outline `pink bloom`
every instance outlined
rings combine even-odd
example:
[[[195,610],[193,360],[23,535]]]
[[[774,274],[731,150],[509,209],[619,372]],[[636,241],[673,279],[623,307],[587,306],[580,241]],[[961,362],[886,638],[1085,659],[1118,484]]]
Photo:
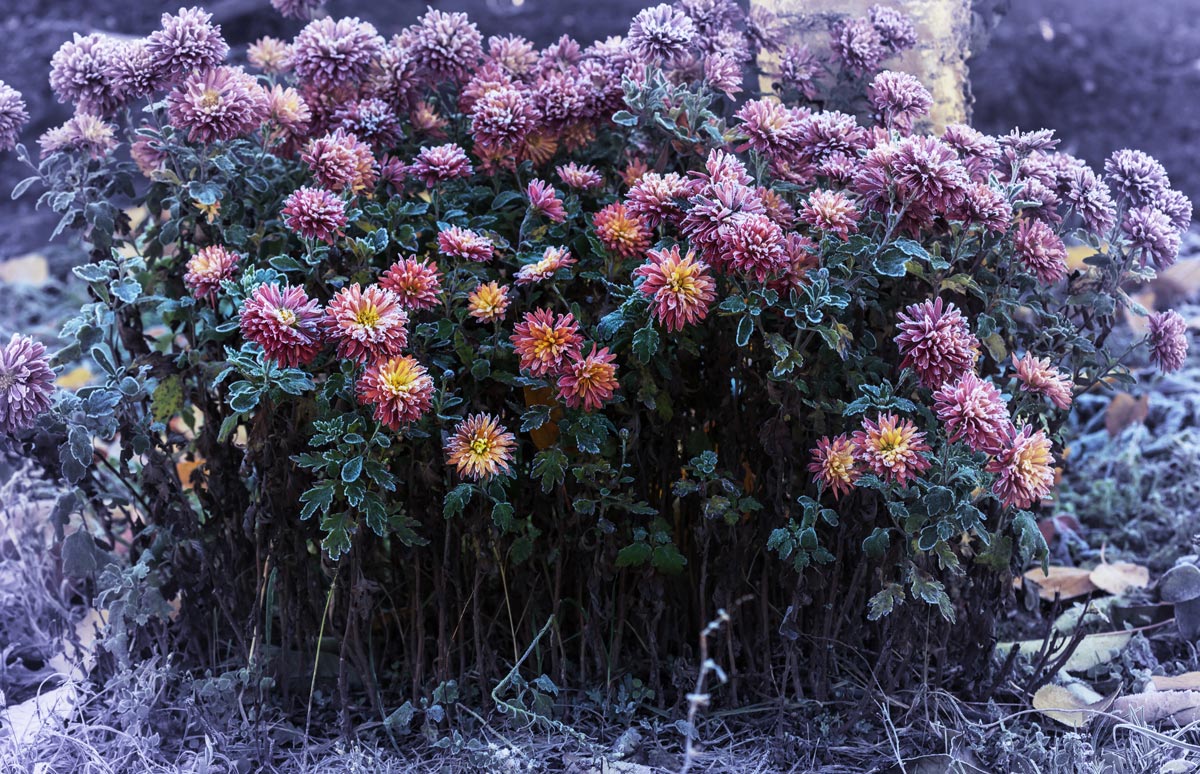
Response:
[[[668,61],[685,52],[696,36],[696,27],[690,18],[681,12],[664,3],[640,11],[632,20],[627,39],[630,50],[644,61],[651,63],[664,60]]]
[[[1054,482],[1054,458],[1051,452],[1051,443],[1042,430],[1034,432],[1031,426],[1025,425],[1019,433],[1015,433],[998,455],[987,465],[986,470],[997,475],[992,491],[1006,507],[1028,508],[1042,500],[1050,492]]]
[[[406,49],[432,82],[450,81],[455,82],[463,80],[469,72],[475,69],[483,57],[482,36],[475,24],[471,22],[466,14],[457,12],[444,12],[430,8],[412,27],[406,29],[402,37]]]
[[[807,110],[787,107],[775,99],[763,98],[746,102],[735,115],[740,124],[739,130],[746,139],[745,147],[759,152],[770,158],[788,158],[797,152],[803,129],[803,122],[808,114]]]
[[[674,246],[666,250],[650,250],[647,262],[633,271],[633,277],[643,277],[644,281],[639,287],[640,292],[651,297],[651,313],[669,331],[679,331],[686,325],[696,324],[705,318],[716,295],[716,283],[710,274],[708,265],[696,260],[692,252],[681,258],[678,246]]]
[[[1038,359],[1029,351],[1024,357],[1019,359],[1014,353],[1012,360],[1021,390],[1045,396],[1060,409],[1065,410],[1071,405],[1073,398],[1073,385],[1069,376],[1051,365],[1048,359]]]
[[[908,306],[904,312],[899,314],[897,344],[903,357],[902,368],[913,367],[922,383],[931,389],[936,389],[972,369],[979,352],[979,343],[956,306],[938,299]]]
[[[174,81],[178,81],[185,73],[205,71],[216,67],[224,61],[228,51],[228,46],[222,37],[220,26],[211,24],[211,14],[198,7],[182,9],[175,15],[161,14],[161,28],[150,35],[147,44],[156,68]]]
[[[196,299],[207,299],[214,303],[222,282],[230,278],[236,268],[241,256],[219,245],[213,245],[201,249],[189,259],[183,282]]]
[[[1148,319],[1151,359],[1164,374],[1180,370],[1185,364],[1189,346],[1186,321],[1173,309],[1163,312],[1151,314]]]
[[[291,194],[286,200],[282,213],[289,228],[304,238],[320,240],[332,245],[336,237],[341,236],[347,223],[344,202],[330,191],[308,187],[302,187]]]
[[[607,348],[598,349],[593,343],[591,352],[587,356],[577,353],[569,355],[569,360],[558,380],[558,393],[568,407],[576,408],[582,406],[584,410],[590,412],[600,407],[611,398],[615,390],[619,389],[619,383],[615,376],[617,367],[614,363],[615,357]]]
[[[0,152],[12,150],[18,142],[20,132],[29,119],[29,115],[22,94],[0,79]]]
[[[516,325],[511,340],[520,359],[520,368],[527,369],[534,377],[555,376],[563,372],[566,360],[580,352],[582,340],[578,332],[578,324],[571,313],[557,315],[557,320],[551,310],[543,308],[526,314],[522,322]]]
[[[603,178],[595,168],[589,165],[577,165],[574,161],[564,165],[558,166],[556,171],[563,183],[569,187],[584,190],[596,189],[603,186]]]
[[[246,299],[239,314],[241,331],[245,339],[260,344],[266,357],[286,367],[295,367],[312,362],[322,347],[320,324],[322,311],[316,300],[310,299],[302,287],[272,283],[259,286],[250,298]]]
[[[512,468],[511,463],[516,442],[514,434],[506,431],[497,418],[488,414],[479,413],[468,417],[456,425],[444,448],[447,455],[447,464],[455,466],[460,476],[475,480],[486,480],[501,474],[511,474]]]
[[[626,205],[616,201],[601,210],[592,218],[597,237],[607,250],[624,258],[631,258],[643,254],[650,245],[651,235],[650,229],[646,227],[640,217],[630,213]]]
[[[508,293],[508,287],[499,285],[495,281],[481,284],[468,295],[468,315],[483,323],[497,322],[503,319],[511,302]]]
[[[434,188],[439,182],[470,177],[474,170],[465,152],[460,146],[451,143],[432,147],[422,147],[409,168],[411,174],[422,181],[427,188]]]
[[[297,35],[292,45],[291,63],[298,80],[306,86],[322,92],[336,92],[361,83],[367,79],[373,63],[381,56],[385,43],[374,26],[357,18],[336,19],[325,17],[311,22]]]
[[[982,380],[973,372],[968,371],[960,376],[957,381],[945,383],[933,393],[935,413],[946,426],[950,443],[961,440],[974,451],[997,452],[1014,431],[1004,398],[992,383]]]
[[[402,307],[406,309],[418,310],[431,308],[437,305],[441,288],[441,275],[435,262],[410,257],[402,259],[393,264],[380,278],[379,283],[382,287],[395,293]]]
[[[493,257],[494,247],[491,241],[486,237],[476,232],[466,229],[452,226],[438,234],[439,251],[444,255],[479,262],[487,262]]]
[[[729,262],[734,269],[759,282],[764,282],[771,275],[783,270],[786,264],[786,255],[784,249],[784,237],[782,229],[764,214],[743,214],[732,216],[720,229],[723,247],[727,252]]]
[[[889,413],[880,416],[877,423],[864,418],[863,424],[864,430],[855,432],[852,437],[856,455],[870,472],[882,479],[906,487],[909,482],[931,467],[931,463],[923,454],[931,450],[925,441],[925,433],[918,431],[912,421]]]
[[[12,434],[33,426],[38,416],[50,408],[55,376],[45,355],[45,347],[39,342],[18,334],[13,334],[7,345],[0,349],[0,433]]]
[[[300,158],[309,168],[319,186],[335,192],[347,191],[356,194],[372,190],[378,178],[375,159],[370,146],[360,142],[356,136],[339,128],[333,132],[309,141]]]
[[[807,224],[819,232],[834,234],[844,241],[848,240],[849,234],[857,232],[857,223],[861,216],[851,199],[839,191],[827,191],[815,188],[801,207],[799,214],[800,221]]]
[[[691,195],[691,185],[687,179],[675,173],[661,174],[647,171],[631,186],[626,198],[626,204],[630,212],[641,217],[646,226],[652,229],[665,222],[676,222],[682,215],[682,211],[677,200],[685,199]]]
[[[529,206],[532,211],[543,215],[553,222],[560,223],[564,221],[566,216],[562,201],[558,198],[556,193],[550,185],[538,179],[534,179],[528,184],[526,192],[530,202]]]
[[[168,112],[172,125],[188,132],[189,141],[204,143],[229,140],[245,135],[259,128],[267,116],[270,101],[266,91],[250,76],[239,67],[218,67],[202,72],[197,72],[186,79],[168,96]]]
[[[430,409],[434,385],[425,368],[412,357],[401,355],[377,360],[366,368],[356,384],[360,402],[373,406],[375,419],[393,430],[400,430],[402,426],[416,421]]]
[[[911,131],[914,120],[927,116],[933,104],[932,96],[917,78],[907,73],[888,71],[884,71],[877,75],[868,88],[868,96],[887,127],[893,127],[905,134]]]
[[[574,265],[577,261],[565,248],[550,246],[545,249],[542,258],[532,263],[526,264],[519,269],[515,277],[515,285],[526,285],[544,281],[553,278],[558,270]]]
[[[832,490],[834,497],[838,499],[850,491],[861,474],[855,454],[855,446],[844,433],[832,439],[823,436],[810,453],[812,459],[807,468],[822,487]]]
[[[1175,263],[1181,246],[1181,236],[1168,215],[1152,206],[1147,205],[1132,209],[1125,215],[1122,225],[1122,230],[1129,239],[1132,247],[1142,252],[1142,264],[1145,265],[1147,257],[1151,259],[1155,267],[1161,270],[1168,268]]]
[[[1055,284],[1067,275],[1067,252],[1064,243],[1044,221],[1036,219],[1023,219],[1018,227],[1014,236],[1014,249],[1026,268],[1046,284]]]
[[[407,344],[409,318],[397,294],[375,284],[364,289],[356,283],[339,291],[330,301],[326,309],[323,324],[328,337],[337,343],[338,356],[362,363],[397,355]]]

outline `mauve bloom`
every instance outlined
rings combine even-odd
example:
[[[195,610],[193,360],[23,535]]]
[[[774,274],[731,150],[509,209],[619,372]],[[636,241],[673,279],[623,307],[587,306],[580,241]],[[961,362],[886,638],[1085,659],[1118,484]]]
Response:
[[[303,287],[272,283],[259,286],[244,303],[239,314],[240,327],[244,338],[261,346],[266,357],[286,367],[297,367],[311,362],[323,347],[320,326],[322,311],[317,301],[309,298]]]
[[[767,285],[786,297],[794,289],[802,287],[807,281],[808,272],[819,267],[820,250],[818,245],[807,237],[795,232],[789,232],[785,237],[784,246],[785,262],[776,279]]]
[[[491,36],[488,40],[488,60],[498,64],[513,76],[522,77],[529,74],[539,59],[532,42],[525,38],[517,35],[506,36]]]
[[[433,308],[438,304],[441,287],[441,276],[436,262],[410,257],[397,261],[380,277],[379,284],[384,288],[391,291],[398,297],[401,307],[414,310]]]
[[[200,250],[190,257],[187,264],[183,282],[195,298],[215,303],[217,293],[223,281],[231,278],[241,258],[239,254],[219,245],[211,245]]]
[[[116,148],[115,127],[96,116],[86,113],[78,113],[62,125],[47,131],[39,139],[42,159],[54,152],[68,151],[85,153],[94,159],[101,158]]]
[[[808,225],[819,232],[833,234],[844,241],[848,240],[849,234],[857,232],[857,223],[861,216],[853,201],[841,191],[828,191],[815,188],[801,207],[798,217],[800,221]]]
[[[147,42],[142,40],[120,42],[110,61],[108,73],[117,91],[121,93],[123,101],[145,98],[167,85],[167,79],[160,69]]]
[[[59,102],[74,102],[80,111],[102,115],[109,115],[126,102],[125,95],[121,86],[111,75],[113,63],[121,52],[122,46],[118,40],[101,34],[82,36],[76,33],[73,40],[63,43],[51,59],[50,84]]]
[[[526,189],[526,193],[529,199],[529,206],[531,211],[541,214],[553,222],[560,223],[566,219],[566,213],[562,203],[551,185],[537,178],[531,180]]]
[[[500,424],[498,419],[488,414],[472,414],[456,425],[445,446],[447,464],[455,466],[460,476],[475,480],[486,480],[495,476],[512,472],[511,462],[516,438]]]
[[[373,189],[378,179],[375,159],[370,147],[361,141],[353,134],[339,128],[333,132],[309,141],[300,158],[308,167],[318,185],[335,192],[348,191],[354,195]]]
[[[369,365],[356,383],[359,401],[373,407],[375,420],[398,432],[404,425],[417,421],[430,410],[434,384],[425,367],[410,356],[401,355],[378,359]]]
[[[951,124],[946,126],[941,138],[944,143],[955,150],[972,180],[984,183],[1001,155],[1000,145],[995,139],[965,124]]]
[[[293,136],[302,134],[308,127],[312,117],[310,109],[301,95],[293,88],[276,84],[268,94],[267,120],[281,127]]]
[[[766,210],[761,195],[754,189],[736,182],[726,182],[720,184],[704,186],[701,191],[688,200],[692,206],[680,223],[680,229],[694,248],[698,250],[704,260],[719,269],[727,268],[729,256],[724,244],[723,226],[739,214],[765,214]]]
[[[468,296],[468,315],[483,323],[497,322],[503,319],[512,300],[508,297],[508,287],[499,285],[494,281],[478,285]]]
[[[1116,214],[1116,208],[1109,189],[1090,168],[1085,165],[1077,166],[1067,174],[1062,200],[1078,212],[1088,230],[1098,236],[1105,235],[1113,226]]]
[[[836,500],[850,491],[862,473],[855,455],[855,446],[844,433],[832,438],[822,437],[810,452],[812,460],[807,467],[822,488],[831,490]]]
[[[477,262],[487,262],[493,257],[494,247],[491,241],[486,237],[474,231],[455,226],[451,226],[438,234],[439,252],[444,255],[460,258]]]
[[[629,49],[636,55],[648,62],[672,59],[686,51],[696,36],[696,27],[692,20],[685,14],[664,3],[640,11],[632,20],[627,37]]]
[[[1019,359],[1012,354],[1012,361],[1021,390],[1045,396],[1059,409],[1065,410],[1071,405],[1073,398],[1073,384],[1069,375],[1052,366],[1048,358],[1036,358],[1030,351],[1025,356]]]
[[[866,148],[869,135],[867,131],[859,126],[854,116],[838,111],[827,110],[805,115],[800,123],[800,135],[797,147],[797,160],[803,165],[818,165],[826,159],[835,156],[857,157],[860,150]]]
[[[888,413],[880,416],[876,422],[863,418],[863,430],[853,433],[852,440],[856,456],[870,472],[882,479],[904,487],[918,475],[931,467],[931,462],[922,455],[931,449],[925,441],[925,433],[918,430],[911,420]]]
[[[442,80],[463,81],[483,57],[481,33],[464,13],[447,13],[430,8],[414,25],[406,29],[403,35],[408,52],[434,82]]]
[[[1186,231],[1190,228],[1193,212],[1192,202],[1182,192],[1174,190],[1165,190],[1153,201],[1153,206],[1168,216],[1173,226],[1181,232]]]
[[[650,230],[637,215],[631,214],[625,204],[615,202],[603,208],[592,218],[597,237],[607,250],[624,258],[630,258],[642,255],[649,247],[652,235]]]
[[[1169,181],[1165,168],[1154,158],[1139,150],[1122,149],[1113,153],[1105,162],[1105,176],[1117,193],[1128,198],[1135,207],[1150,203],[1159,195],[1169,188]]]
[[[362,83],[371,72],[372,64],[382,53],[385,43],[374,26],[357,18],[334,19],[327,17],[312,21],[297,35],[292,45],[291,65],[299,81],[322,92],[333,92]]]
[[[840,22],[831,29],[831,49],[842,65],[853,74],[860,76],[876,71],[888,52],[877,29],[865,17]]]
[[[936,138],[925,136],[906,137],[898,143],[892,165],[899,200],[943,214],[951,212],[964,199],[970,180],[968,174],[952,148]]]
[[[726,252],[725,260],[737,271],[759,282],[765,282],[769,276],[782,270],[786,262],[783,231],[777,224],[764,214],[752,214],[740,213],[725,221],[720,230],[723,247]]]
[[[961,219],[969,225],[979,225],[986,231],[996,234],[1002,234],[1008,231],[1013,219],[1012,207],[1004,193],[983,182],[975,182],[967,188],[966,195],[961,204]]]
[[[578,324],[571,313],[556,315],[549,309],[543,308],[525,314],[523,321],[515,326],[511,340],[520,359],[520,367],[528,370],[534,377],[555,376],[562,372],[565,359],[580,352],[582,340],[578,332]]]
[[[376,149],[389,148],[399,143],[402,133],[399,117],[388,103],[378,98],[367,98],[351,101],[341,106],[334,112],[333,120],[337,126],[353,134]]]
[[[729,184],[741,186],[749,186],[754,182],[744,163],[734,155],[720,149],[712,149],[706,158],[704,171],[690,171],[688,174],[700,182],[710,186]]]
[[[1148,319],[1150,352],[1152,361],[1164,374],[1180,370],[1185,363],[1189,347],[1187,323],[1174,309],[1159,313],[1152,313]]]
[[[1166,269],[1175,263],[1181,246],[1181,236],[1167,215],[1154,207],[1148,205],[1135,208],[1126,213],[1122,225],[1122,230],[1128,238],[1133,248],[1142,252],[1142,265],[1148,257],[1158,270]]]
[[[917,78],[907,73],[891,71],[883,71],[875,77],[868,88],[869,99],[879,113],[885,126],[896,129],[906,134],[911,131],[914,120],[926,116],[933,105],[932,96]]]
[[[329,339],[337,343],[338,356],[362,363],[398,354],[407,344],[408,335],[407,326],[409,319],[397,294],[378,285],[371,285],[364,289],[357,282],[341,290],[331,299],[326,308],[323,325]]]
[[[304,238],[320,240],[332,245],[336,237],[341,236],[347,223],[344,201],[330,191],[308,187],[302,187],[294,192],[286,199],[282,213],[289,228]]]
[[[721,30],[735,27],[744,20],[744,13],[735,0],[676,0],[674,5],[685,13],[694,23],[699,33],[706,36]]]
[[[916,45],[917,39],[916,32],[909,18],[904,14],[896,9],[880,5],[875,5],[868,10],[868,18],[872,25],[876,29],[883,44],[897,52],[911,48]]]
[[[471,133],[477,147],[477,152],[487,155],[508,153],[520,145],[537,124],[537,115],[527,93],[514,87],[504,87],[487,92],[476,101],[471,111]]]
[[[1051,490],[1054,480],[1054,458],[1051,452],[1051,443],[1043,431],[1034,431],[1030,425],[1025,425],[1019,433],[1014,433],[1011,439],[994,459],[987,464],[986,471],[997,475],[992,491],[1006,507],[1028,508],[1042,500]]]
[[[422,147],[409,168],[410,173],[422,181],[427,188],[434,188],[438,183],[454,179],[469,177],[475,172],[466,153],[458,144],[450,143],[432,147]]]
[[[896,342],[903,357],[901,368],[913,367],[924,386],[934,390],[972,370],[979,353],[979,343],[958,308],[952,303],[944,303],[940,297],[934,300],[911,305],[898,315],[898,334]]]
[[[160,140],[157,135],[153,138],[141,136],[131,144],[129,151],[131,157],[143,175],[148,179],[154,179],[155,175],[162,167],[167,157],[161,149]],[[149,124],[143,124],[141,130],[149,129]]]
[[[668,249],[648,251],[647,262],[634,270],[631,276],[644,278],[639,288],[640,292],[650,297],[650,310],[655,319],[669,331],[677,331],[703,320],[716,296],[716,283],[710,273],[708,265],[696,259],[691,251],[683,258],[677,245]]]
[[[515,285],[527,285],[552,279],[558,270],[574,265],[577,261],[566,248],[550,246],[545,248],[542,258],[531,263],[521,266],[515,276]]]
[[[1008,134],[998,139],[999,144],[1007,151],[1005,155],[1008,160],[1025,157],[1035,153],[1041,153],[1049,151],[1057,147],[1060,141],[1054,136],[1054,129],[1043,129],[1026,132],[1015,129]]]
[[[665,222],[674,222],[683,215],[678,200],[687,198],[691,193],[691,186],[688,180],[676,173],[661,174],[647,171],[631,187],[626,196],[626,202],[629,212],[640,217],[648,228],[652,229]]]
[[[1068,268],[1066,263],[1067,251],[1062,239],[1045,222],[1038,219],[1026,218],[1021,221],[1014,234],[1014,249],[1026,269],[1034,274],[1044,283],[1048,285],[1056,283],[1066,276]]]
[[[1006,401],[991,382],[980,379],[973,371],[964,372],[954,383],[948,381],[933,393],[934,409],[937,416],[946,426],[949,442],[963,440],[972,451],[998,452],[1014,430],[1008,414]]]
[[[576,408],[581,406],[585,411],[590,412],[600,407],[611,398],[620,385],[616,377],[617,366],[614,362],[615,357],[607,347],[597,350],[597,345],[593,343],[591,352],[585,356],[580,353],[570,355],[568,363],[557,380],[558,393],[568,407]]]
[[[267,117],[270,99],[254,78],[238,67],[218,67],[188,76],[168,97],[168,110],[171,123],[181,130],[187,130],[189,141],[203,143],[230,140],[249,133],[258,128]]]
[[[323,0],[270,0],[272,7],[284,17],[299,19],[312,19],[323,5]]]
[[[746,102],[734,116],[740,123],[739,132],[747,138],[744,146],[764,154],[770,158],[787,157],[796,152],[801,137],[803,120],[808,116],[806,110],[790,108],[773,99],[764,98]]]
[[[806,99],[811,100],[815,99],[817,95],[816,79],[822,69],[821,63],[806,45],[795,45],[787,48],[781,56],[778,75],[781,85],[794,90]]]
[[[29,119],[25,101],[20,93],[0,79],[0,151],[7,151],[13,149],[17,143],[20,132]]]
[[[253,67],[269,75],[277,75],[288,71],[291,66],[291,45],[281,40],[270,36],[262,36],[247,48],[247,60]]]
[[[742,91],[743,73],[743,64],[726,54],[716,53],[704,56],[704,80],[713,90],[721,92],[731,100]]]
[[[556,167],[556,172],[565,185],[571,188],[586,190],[601,188],[604,182],[603,177],[595,167],[588,165],[581,165],[573,162]]]
[[[0,349],[0,432],[11,434],[32,427],[38,417],[50,407],[55,377],[46,357],[44,345],[25,336],[14,333],[7,345]]]
[[[183,8],[175,15],[164,13],[161,17],[161,28],[150,35],[146,42],[157,69],[172,83],[181,79],[187,72],[204,70],[216,67],[224,61],[229,49],[221,34],[220,26],[211,24],[211,15],[199,7]]]

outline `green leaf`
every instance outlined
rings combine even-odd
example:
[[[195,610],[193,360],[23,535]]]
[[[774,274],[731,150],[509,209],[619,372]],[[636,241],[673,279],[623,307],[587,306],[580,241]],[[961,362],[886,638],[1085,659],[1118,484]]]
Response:
[[[448,519],[458,514],[462,513],[472,497],[474,490],[473,486],[466,483],[461,483],[445,495],[444,501],[443,514],[444,518]]]
[[[739,321],[736,332],[735,341],[738,347],[745,347],[748,343],[752,332],[754,328],[754,321],[752,316],[748,315],[744,315]]]
[[[925,498],[925,503],[927,510],[931,517],[941,517],[949,514],[954,506],[954,493],[946,487],[940,486],[931,486],[928,491]]]
[[[520,429],[521,432],[528,432],[540,428],[550,420],[552,406],[548,405],[540,404],[531,406],[522,414]]]
[[[322,481],[310,489],[304,492],[300,497],[300,501],[303,505],[300,514],[300,520],[306,520],[318,512],[323,513],[327,512],[332,504],[335,491],[333,481]]]
[[[654,547],[651,563],[654,568],[668,574],[679,574],[687,564],[687,560],[673,543]]]
[[[1013,522],[1013,529],[1017,536],[1019,557],[1023,566],[1027,564],[1034,559],[1040,560],[1044,571],[1048,573],[1049,564],[1048,559],[1049,547],[1042,532],[1038,527],[1035,517],[1029,511],[1020,511],[1015,514]]]
[[[883,276],[897,278],[904,277],[907,273],[907,263],[910,258],[893,244],[876,257],[874,264],[875,272]]]
[[[566,455],[555,446],[544,450],[535,455],[531,469],[531,478],[540,479],[543,493],[549,493],[564,480],[566,467],[568,462]]]
[[[618,551],[615,564],[618,568],[644,565],[650,560],[653,553],[653,550],[649,544],[642,542],[636,542],[625,547]]]
[[[363,457],[358,456],[350,458],[346,461],[341,470],[341,480],[346,483],[351,483],[357,480],[361,474],[363,466]]]
[[[903,587],[895,583],[889,583],[868,601],[868,620],[876,621],[892,612],[897,604],[902,604],[905,599],[905,593]]]
[[[660,343],[660,335],[652,326],[648,325],[635,332],[632,341],[633,352],[638,361],[644,364],[649,363],[650,359],[657,353]]]
[[[890,530],[884,528],[876,527],[872,532],[863,542],[862,547],[865,554],[872,559],[878,559],[884,556],[890,546]]]
[[[496,502],[492,511],[492,519],[494,524],[504,532],[512,531],[514,521],[513,516],[514,512],[514,508],[511,503],[505,502]]]

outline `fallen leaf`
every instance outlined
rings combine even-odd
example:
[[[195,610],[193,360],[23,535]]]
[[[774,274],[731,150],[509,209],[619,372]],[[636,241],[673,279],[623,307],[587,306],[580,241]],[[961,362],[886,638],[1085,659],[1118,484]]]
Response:
[[[1014,585],[1019,588],[1023,587],[1024,580],[1036,585],[1040,597],[1047,601],[1053,601],[1056,596],[1064,600],[1083,596],[1097,589],[1090,579],[1090,571],[1086,569],[1052,565],[1049,569],[1049,574],[1044,574],[1041,568],[1035,568],[1014,579]]]
[[[1159,691],[1181,690],[1190,691],[1200,690],[1200,672],[1192,671],[1173,676],[1158,675],[1152,676],[1148,688]]]
[[[1077,602],[1069,609],[1056,618],[1053,627],[1054,631],[1067,635],[1074,633],[1081,625],[1099,623],[1110,624],[1110,612],[1117,599],[1113,597],[1103,597],[1093,600],[1087,605]],[[1084,617],[1085,606],[1088,614]]]
[[[1112,399],[1105,413],[1105,425],[1110,435],[1114,437],[1127,427],[1135,423],[1142,423],[1148,415],[1149,407],[1149,395],[1145,394],[1139,398],[1135,398],[1127,392],[1118,392]]]
[[[39,254],[34,253],[0,262],[0,281],[11,284],[29,285],[35,287],[43,287],[49,280],[48,264],[45,257]]]
[[[87,385],[91,380],[93,375],[91,370],[85,366],[77,366],[70,371],[57,378],[55,384],[63,389],[72,391],[77,390]]]
[[[1148,568],[1136,564],[1125,562],[1099,564],[1090,574],[1090,580],[1096,587],[1113,595],[1119,596],[1133,588],[1144,588],[1149,585],[1150,577]]]
[[[1066,671],[1075,672],[1085,671],[1116,658],[1129,642],[1132,636],[1130,632],[1108,632],[1088,635],[1082,638],[1079,645],[1061,668]],[[1027,640],[1015,642],[1005,642],[996,644],[996,655],[1004,656],[1018,645],[1022,654],[1033,655],[1040,653],[1044,645],[1044,640]],[[1048,655],[1051,660],[1063,653],[1069,643],[1069,638],[1061,638],[1061,644]]]
[[[1121,697],[1114,702],[1112,709],[1113,713],[1134,722],[1150,724],[1168,720],[1182,726],[1200,721],[1200,691],[1188,690],[1174,690],[1172,691],[1155,691]]]
[[[1086,244],[1080,244],[1067,247],[1067,258],[1066,262],[1069,270],[1073,271],[1086,268],[1085,259],[1098,254],[1098,250]]]
[[[1083,530],[1077,519],[1069,514],[1058,514],[1053,516],[1041,519],[1038,523],[1039,530],[1048,544],[1052,544],[1055,537],[1060,534],[1067,532],[1081,534]]]
[[[1115,694],[1106,698],[1101,696],[1086,686],[1078,683],[1073,683],[1067,686],[1059,685],[1045,685],[1036,692],[1032,699],[1032,707],[1044,715],[1062,724],[1075,729],[1083,728],[1098,712],[1107,712],[1116,698]]]
[[[184,490],[189,490],[193,488],[193,484],[191,478],[192,472],[199,468],[205,464],[205,460],[200,459],[194,460],[181,460],[176,463],[177,473]]]

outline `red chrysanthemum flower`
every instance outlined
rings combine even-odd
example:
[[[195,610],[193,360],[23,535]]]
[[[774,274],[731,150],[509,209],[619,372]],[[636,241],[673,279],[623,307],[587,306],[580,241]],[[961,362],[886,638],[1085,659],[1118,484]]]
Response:
[[[379,360],[368,366],[358,380],[357,387],[360,402],[373,406],[375,419],[393,430],[400,430],[402,426],[416,421],[430,409],[434,385],[425,367],[409,356],[401,355]]]
[[[308,187],[302,187],[291,194],[286,200],[282,213],[289,228],[304,238],[320,240],[332,245],[336,237],[341,236],[347,223],[345,204],[338,196],[327,190]]]
[[[215,304],[217,292],[223,281],[231,277],[241,257],[238,253],[233,252],[220,245],[211,245],[200,250],[189,259],[184,277],[184,284],[192,293],[195,298],[202,300],[207,299]]]
[[[535,377],[553,376],[562,372],[565,360],[580,353],[582,339],[578,332],[578,324],[571,313],[561,314],[556,317],[550,309],[542,308],[525,314],[522,322],[516,325],[511,340],[520,359],[521,368],[526,369]]]
[[[810,452],[812,460],[806,468],[813,474],[816,481],[824,488],[830,489],[837,499],[849,492],[861,475],[861,471],[855,455],[855,446],[844,433],[832,438],[822,437]]]
[[[940,297],[934,300],[908,306],[904,312],[899,314],[897,344],[903,357],[902,367],[913,367],[923,385],[936,390],[947,382],[957,379],[961,374],[972,370],[979,353],[979,343],[958,308],[952,303],[944,303]]]
[[[558,380],[559,395],[565,402],[568,407],[580,407],[589,412],[600,407],[611,398],[615,390],[619,389],[619,383],[616,377],[617,366],[614,362],[615,356],[606,348],[598,349],[594,343],[590,354],[584,356],[578,353],[570,356],[569,361]]]
[[[625,258],[631,258],[643,254],[650,245],[651,232],[639,217],[630,213],[626,205],[616,202],[605,207],[592,218],[597,237],[606,249]]]
[[[492,259],[494,252],[494,246],[488,238],[471,230],[453,226],[439,233],[438,238],[439,252],[444,255],[479,262],[485,262]]]
[[[239,314],[241,331],[245,339],[259,344],[268,358],[288,367],[296,367],[312,362],[323,345],[320,327],[322,311],[316,300],[310,299],[302,287],[272,283],[259,286],[250,298],[245,301]]]
[[[337,343],[338,356],[362,363],[398,354],[407,344],[409,318],[396,294],[378,285],[369,286],[364,289],[356,283],[339,291],[330,301],[326,309],[323,324],[329,338]]]
[[[188,139],[193,142],[207,143],[220,140],[230,140],[249,133],[260,127],[268,115],[269,99],[266,91],[258,85],[255,79],[238,67],[218,67],[188,76],[168,97],[168,112],[172,125],[188,132]]]
[[[1050,492],[1054,482],[1054,458],[1051,452],[1051,442],[1042,430],[1034,432],[1031,426],[1025,425],[1019,433],[1015,433],[998,455],[987,465],[986,470],[997,475],[992,491],[1006,507],[1028,508],[1042,500]]]
[[[1185,364],[1189,346],[1186,321],[1174,309],[1151,314],[1148,319],[1151,359],[1163,373],[1170,373],[1181,369]]]
[[[508,295],[508,288],[493,281],[481,284],[468,295],[468,315],[484,323],[496,322],[503,319],[511,302]]]
[[[369,145],[359,141],[355,135],[340,128],[333,132],[309,141],[300,158],[309,168],[319,186],[335,192],[348,191],[355,194],[373,190],[378,178],[375,158]]]
[[[695,324],[704,319],[716,295],[716,283],[710,274],[708,265],[697,260],[692,252],[681,258],[679,247],[674,246],[665,250],[651,250],[648,254],[648,262],[634,270],[633,276],[645,279],[639,288],[642,293],[652,298],[651,313],[668,331],[679,331],[686,325]]]
[[[432,308],[438,304],[441,287],[441,275],[435,262],[412,257],[402,259],[393,264],[381,277],[379,283],[382,287],[395,293],[402,307],[406,309],[418,310]]]
[[[815,188],[801,207],[798,217],[803,222],[819,232],[834,234],[844,241],[848,240],[850,233],[857,233],[857,223],[861,216],[853,201],[841,191],[828,191]]]
[[[475,480],[486,480],[498,475],[512,473],[511,463],[516,442],[514,434],[506,431],[497,418],[487,414],[479,413],[468,417],[456,425],[445,446],[447,464],[454,465],[461,476]]]
[[[992,383],[982,380],[973,372],[965,372],[956,382],[947,382],[933,393],[935,413],[946,426],[950,443],[961,440],[974,451],[997,452],[1014,431],[1008,412],[1006,402],[998,390]]]
[[[559,166],[555,169],[559,177],[567,187],[583,190],[597,189],[603,186],[603,177],[595,168],[589,165],[579,165],[573,162]]]
[[[925,441],[925,435],[909,420],[889,413],[880,416],[877,423],[865,418],[863,424],[864,430],[855,432],[852,438],[856,457],[862,461],[870,472],[886,481],[892,482],[904,487],[918,475],[931,467],[931,462],[922,454],[931,450]]]
[[[422,147],[409,168],[410,173],[424,184],[428,188],[432,188],[441,182],[469,177],[475,172],[466,153],[458,144],[450,143],[432,147]]]
[[[767,278],[785,268],[786,260],[783,230],[765,214],[738,213],[722,224],[719,234],[730,265],[739,272],[760,282],[765,282]]]
[[[46,357],[44,345],[27,337],[14,333],[7,345],[0,349],[0,433],[12,434],[31,427],[39,415],[50,407],[55,377]]]
[[[1012,360],[1021,390],[1045,396],[1058,408],[1065,410],[1071,405],[1073,398],[1073,384],[1069,376],[1051,365],[1049,359],[1038,359],[1030,352],[1020,359],[1013,353]]]
[[[550,246],[544,250],[542,258],[532,263],[526,264],[519,269],[515,277],[515,285],[526,285],[552,279],[558,270],[574,265],[577,261],[566,248]]]
[[[526,192],[529,199],[529,206],[532,211],[543,215],[553,222],[560,223],[566,219],[566,213],[562,201],[550,185],[539,179],[534,179],[528,184]]]
[[[1062,240],[1045,221],[1037,219],[1024,219],[1019,225],[1014,236],[1014,248],[1023,265],[1044,283],[1053,284],[1064,278],[1067,273],[1067,250]]]

